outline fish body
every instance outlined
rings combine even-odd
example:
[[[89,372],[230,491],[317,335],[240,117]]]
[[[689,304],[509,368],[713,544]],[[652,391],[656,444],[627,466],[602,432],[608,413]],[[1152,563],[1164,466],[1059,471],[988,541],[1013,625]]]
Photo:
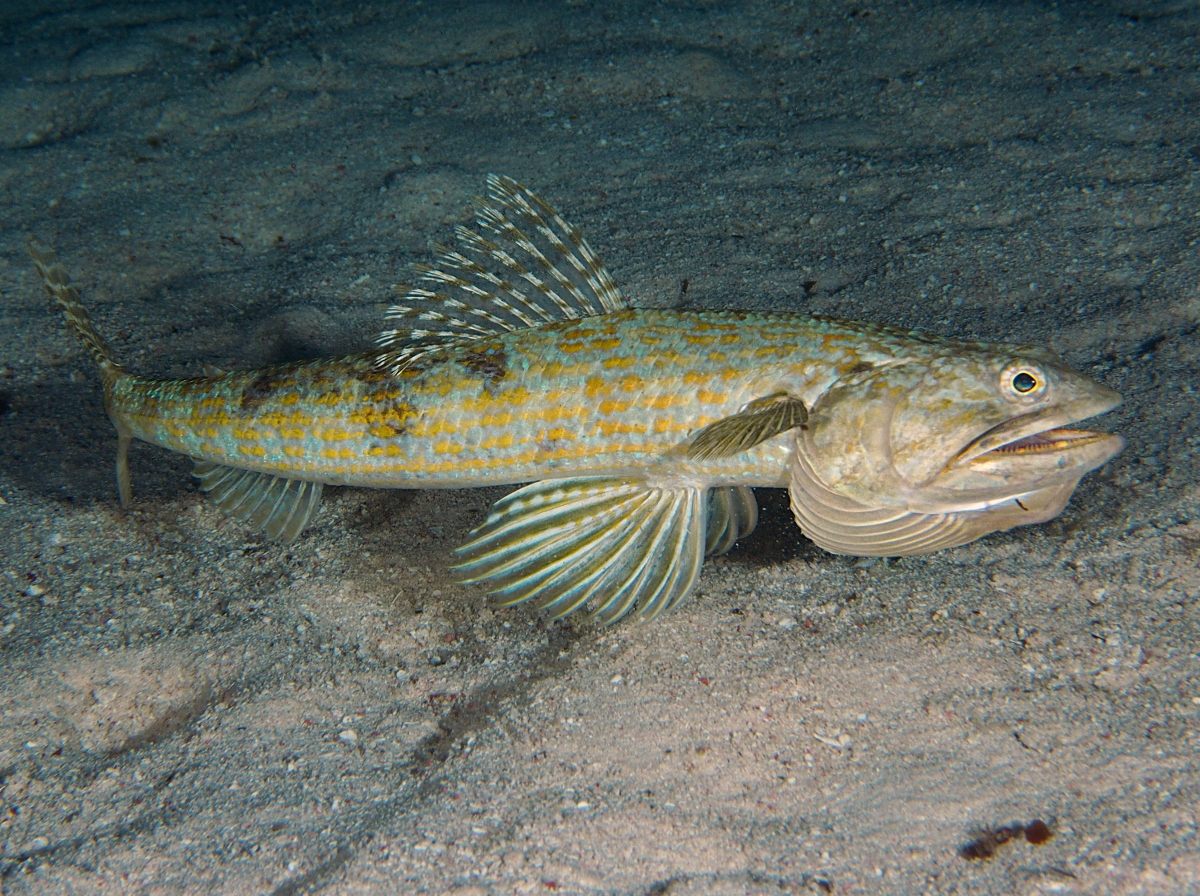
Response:
[[[225,510],[280,541],[295,539],[317,508],[324,484],[392,488],[462,487],[533,482],[502,500],[459,553],[462,580],[484,583],[507,604],[531,599],[560,616],[586,606],[607,623],[636,609],[649,616],[678,603],[692,590],[705,556],[724,552],[756,526],[757,508],[750,487],[787,487],[800,529],[821,546],[838,553],[895,556],[964,544],[992,531],[1049,519],[1061,511],[1080,478],[1122,449],[1120,436],[1061,428],[1116,406],[1120,397],[1039,348],[958,341],[881,326],[805,315],[631,309],[584,238],[540,198],[509,179],[493,177],[491,200],[477,216],[488,237],[460,228],[461,252],[447,252],[389,314],[398,326],[383,333],[377,351],[181,380],[151,380],[124,371],[91,323],[54,254],[34,243],[30,249],[54,300],[100,366],[107,409],[119,433],[118,482],[123,504],[131,497],[125,452],[135,438],[193,457],[201,484]]]
[[[758,397],[784,392],[809,405],[848,371],[911,357],[953,353],[954,345],[866,325],[797,315],[627,310],[474,340],[423,358],[395,375],[381,368],[381,351],[191,379],[158,381],[124,374],[113,384],[110,411],[118,427],[132,437],[201,460],[336,485],[394,488],[465,487],[522,483],[550,477],[649,474],[692,477],[707,484],[786,487],[792,440],[778,436],[734,456],[700,460],[670,452],[694,432],[734,414]]]

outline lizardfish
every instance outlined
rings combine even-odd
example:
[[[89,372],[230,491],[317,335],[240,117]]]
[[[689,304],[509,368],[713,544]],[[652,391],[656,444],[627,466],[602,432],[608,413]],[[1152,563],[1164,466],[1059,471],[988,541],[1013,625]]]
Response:
[[[127,447],[136,438],[193,457],[201,489],[246,525],[284,543],[296,539],[317,510],[323,484],[393,488],[441,488],[529,483],[501,500],[457,554],[460,581],[481,583],[505,605],[530,600],[559,617],[585,607],[606,624],[635,611],[648,618],[679,603],[694,589],[705,556],[724,553],[757,525],[754,487],[786,487],[800,531],[830,553],[900,557],[949,548],[1019,525],[1044,522],[1060,513],[1082,476],[1114,457],[1125,445],[1120,436],[1065,427],[1118,406],[1120,397],[1043,348],[951,340],[889,327],[802,314],[634,309],[582,235],[542,199],[510,178],[488,176],[489,195],[477,212],[478,231],[458,228],[459,251],[446,250],[390,312],[376,351],[186,379],[152,380],[127,372],[91,322],[62,265],[48,248],[31,241],[30,250],[52,299],[99,366],[107,411],[118,432],[117,483],[123,506],[131,500]]]

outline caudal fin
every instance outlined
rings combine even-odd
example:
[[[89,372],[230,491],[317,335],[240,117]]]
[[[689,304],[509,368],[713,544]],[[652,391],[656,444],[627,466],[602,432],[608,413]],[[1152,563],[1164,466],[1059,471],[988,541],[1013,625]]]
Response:
[[[95,328],[87,311],[81,303],[78,290],[71,284],[69,276],[53,251],[32,237],[26,246],[54,303],[62,313],[66,322],[87,349],[99,367],[105,390],[106,407],[109,403],[112,386],[124,372],[111,348]],[[119,435],[116,469],[119,494],[122,507],[128,507],[131,501],[131,488],[127,457],[131,437],[114,419]],[[114,415],[109,405],[110,418]]]
[[[81,303],[78,290],[71,284],[69,276],[53,250],[36,240],[31,238],[26,245],[48,292],[69,326],[83,343],[99,366],[106,381],[123,371],[111,348],[95,328],[87,311]]]

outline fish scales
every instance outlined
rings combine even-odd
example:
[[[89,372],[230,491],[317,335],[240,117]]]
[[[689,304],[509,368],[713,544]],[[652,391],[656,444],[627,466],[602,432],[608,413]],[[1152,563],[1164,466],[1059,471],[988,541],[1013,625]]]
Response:
[[[513,484],[555,475],[596,475],[660,464],[663,454],[696,430],[735,413],[756,396],[784,388],[802,397],[818,394],[829,381],[858,364],[874,364],[912,352],[911,336],[836,321],[764,314],[631,310],[483,339],[418,363],[395,378],[379,371],[376,352],[327,361],[295,363],[188,380],[128,379],[118,387],[113,402],[134,437],[200,459],[278,474],[302,475],[336,485],[449,487]],[[701,463],[681,458],[676,465],[725,485],[785,486],[787,453],[765,445],[740,455]]]
[[[201,489],[243,523],[281,542],[295,540],[318,510],[322,485],[429,488],[531,483],[503,498],[457,553],[459,581],[481,583],[504,605],[528,601],[558,617],[586,608],[606,624],[636,612],[648,618],[681,602],[693,590],[705,557],[726,552],[757,526],[754,487],[787,487],[796,522],[810,539],[835,554],[901,556],[955,547],[993,532],[1047,520],[1061,512],[1081,478],[1122,450],[1121,437],[1068,426],[1117,406],[1121,397],[1037,347],[960,341],[883,326],[805,315],[632,309],[584,237],[541,198],[511,179],[489,175],[489,197],[476,216],[484,235],[460,227],[460,251],[446,251],[390,311],[378,350],[182,380],[152,380],[125,372],[94,326],[54,253],[32,240],[29,248],[51,297],[100,368],[107,410],[118,431],[117,478],[122,505],[132,500],[126,452],[133,438],[192,456]]]

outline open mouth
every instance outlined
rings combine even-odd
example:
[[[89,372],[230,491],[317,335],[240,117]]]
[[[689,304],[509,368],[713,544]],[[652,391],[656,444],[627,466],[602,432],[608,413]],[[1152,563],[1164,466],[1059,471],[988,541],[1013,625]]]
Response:
[[[1091,444],[1109,438],[1109,434],[1096,432],[1064,429],[1051,429],[1005,443],[984,453],[993,455],[1000,454],[1029,454],[1053,452],[1079,447],[1085,444]]]
[[[958,467],[977,462],[987,462],[1001,456],[1045,455],[1070,451],[1120,439],[1108,433],[1059,428],[1064,424],[1076,422],[1061,408],[1050,408],[1004,422],[985,432],[967,445],[951,463],[950,467]]]

